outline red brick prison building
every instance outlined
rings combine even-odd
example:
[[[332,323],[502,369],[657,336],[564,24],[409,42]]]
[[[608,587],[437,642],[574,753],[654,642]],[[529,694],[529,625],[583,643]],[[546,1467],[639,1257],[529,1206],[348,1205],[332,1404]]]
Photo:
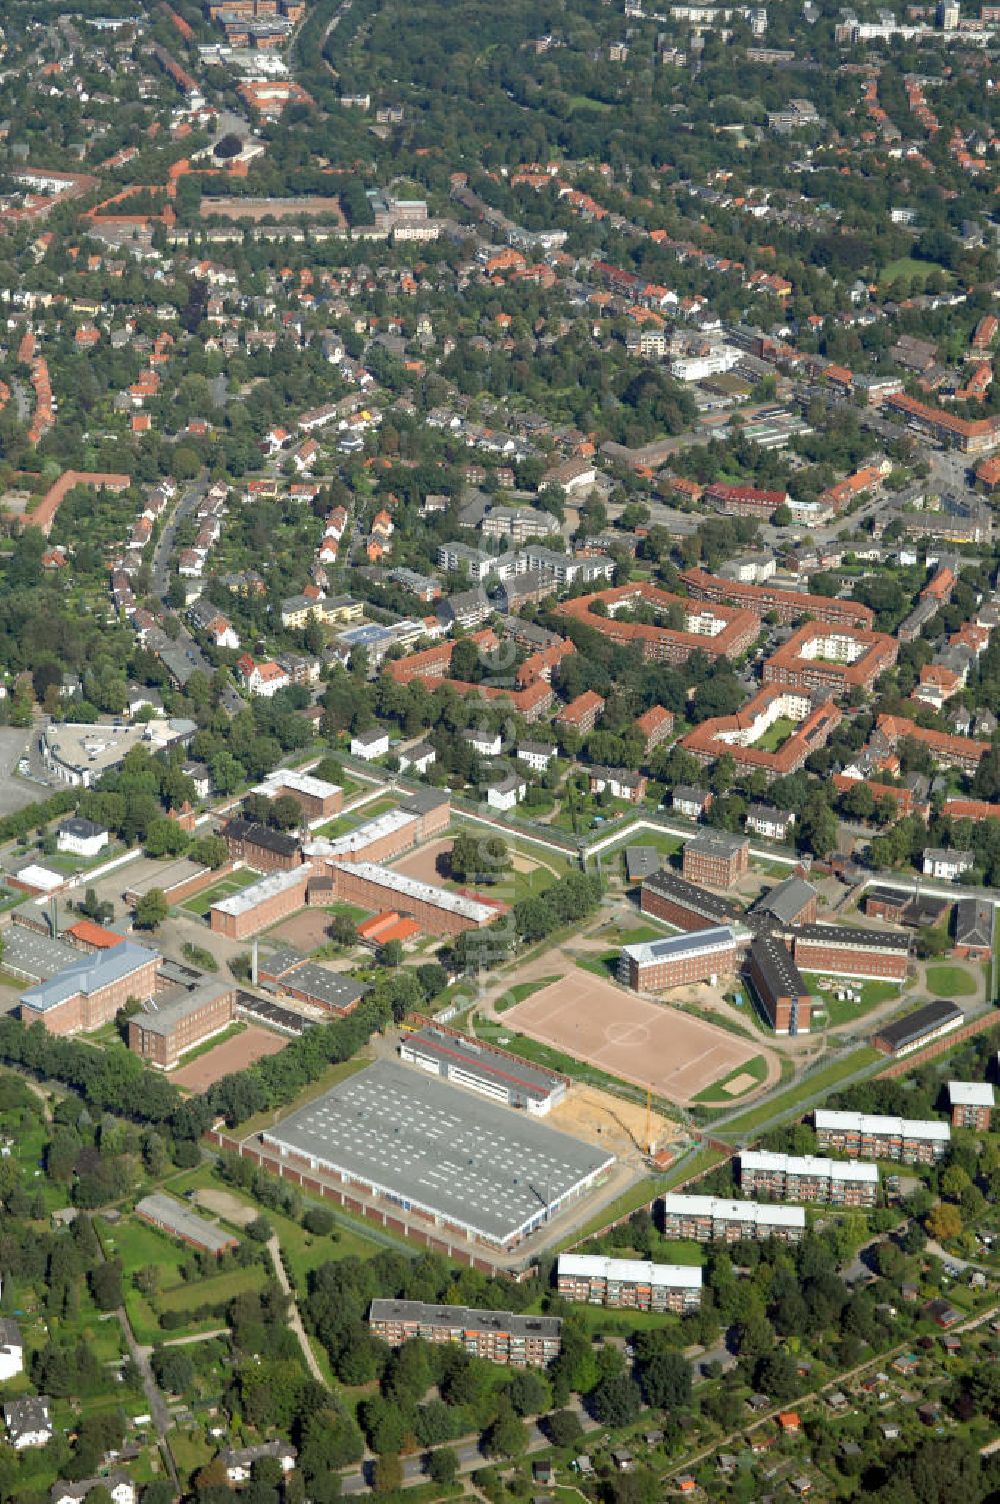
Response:
[[[895,1056],[903,1056],[953,1032],[965,1023],[965,1013],[956,1004],[944,999],[933,999],[914,1011],[892,1022],[881,1025],[873,1035],[871,1044],[882,1053]]]
[[[800,877],[793,876],[782,880],[755,900],[749,911],[751,918],[773,923],[779,929],[816,923],[818,908],[818,892],[812,885]]]
[[[737,836],[721,830],[705,829],[684,843],[683,849],[682,872],[685,879],[692,883],[725,890],[732,886],[738,877],[746,873],[749,867],[749,842],[745,836]]]
[[[951,1135],[950,1124],[936,1120],[908,1120],[900,1117],[823,1109],[815,1109],[814,1122],[819,1148],[862,1156],[869,1160],[888,1160],[909,1164],[930,1164],[944,1157],[949,1147]]]
[[[956,1128],[968,1128],[983,1132],[989,1131],[992,1111],[994,1104],[994,1086],[990,1083],[949,1081],[948,1085],[949,1103],[951,1110],[951,1125]]]
[[[738,767],[750,772],[762,770],[769,779],[787,776],[801,768],[811,753],[826,744],[843,715],[830,699],[815,706],[810,692],[782,684],[770,684],[758,691],[737,714],[710,718],[682,737],[679,743],[705,766],[729,755]],[[774,751],[767,750],[758,745],[771,726],[784,718],[796,722],[796,727]]]
[[[221,833],[227,844],[230,858],[263,873],[290,870],[301,865],[303,858],[300,842],[296,836],[275,830],[268,826],[236,817],[222,827]]]
[[[743,918],[743,912],[739,906],[716,894],[710,893],[671,870],[663,869],[642,881],[640,893],[640,906],[642,911],[688,932],[698,931],[722,925],[735,925]]]
[[[779,589],[768,584],[760,585],[743,584],[716,576],[698,568],[690,568],[680,575],[692,598],[744,607],[761,619],[773,612],[783,624],[789,624],[806,616],[825,624],[871,629],[874,618],[872,610],[860,603]]]
[[[303,954],[291,947],[282,947],[259,961],[258,976],[260,981],[274,986],[279,993],[340,1016],[350,1013],[370,988],[348,976],[311,961]]]
[[[501,917],[499,909],[458,893],[426,883],[371,861],[330,863],[338,900],[355,904],[372,911],[382,911],[391,907],[402,916],[410,917],[427,933],[433,935],[456,935],[468,929],[485,927]]]
[[[793,957],[800,970],[863,979],[891,980],[901,982],[906,978],[911,938],[906,933],[816,923],[801,925],[795,929],[793,937]]]
[[[86,954],[46,981],[41,982],[20,995],[20,1016],[27,1026],[40,1022],[51,1034],[62,1035],[95,1030],[114,1018],[117,1010],[133,997],[143,1002],[153,995],[161,959],[158,953],[127,939],[109,949]]]
[[[841,695],[855,688],[870,692],[878,678],[896,664],[898,650],[897,639],[885,634],[849,626],[825,626],[813,621],[802,625],[763,665],[763,683],[785,686],[795,689]]]
[[[233,1019],[236,991],[232,984],[210,981],[197,986],[188,994],[151,1012],[143,1012],[130,1019],[128,1025],[128,1047],[150,1065],[165,1070],[171,1069],[185,1052],[226,1029]]]
[[[548,1365],[561,1351],[561,1318],[477,1309],[451,1305],[434,1305],[417,1301],[377,1299],[372,1301],[368,1321],[372,1334],[395,1348],[415,1337],[434,1344],[454,1342],[473,1355],[491,1362],[521,1367]]]
[[[841,1205],[871,1206],[876,1203],[878,1189],[878,1165],[854,1161],[840,1161],[818,1156],[797,1156],[761,1151],[744,1151],[739,1158],[740,1185],[744,1195],[782,1200]]]
[[[745,943],[730,926],[719,926],[624,947],[619,955],[618,980],[637,991],[654,992],[682,985],[704,982],[715,983],[717,977],[735,974],[745,949]]]
[[[706,1195],[677,1194],[664,1195],[661,1204],[663,1234],[670,1239],[689,1239],[700,1242],[719,1241],[727,1243],[765,1240],[771,1238],[786,1242],[800,1242],[805,1230],[805,1209],[801,1207],[732,1200]]]
[[[559,1295],[566,1299],[605,1307],[681,1313],[698,1309],[701,1301],[702,1271],[700,1267],[658,1264],[643,1260],[610,1258],[598,1255],[561,1254],[558,1261],[557,1284]]]
[[[343,834],[332,838],[317,837],[305,843],[304,851],[309,860],[329,862],[382,862],[389,861],[444,833],[450,824],[450,799],[448,794],[432,789],[416,791],[397,807],[375,816]]]
[[[241,891],[214,903],[208,912],[211,931],[234,940],[242,940],[260,932],[296,912],[305,905],[307,885],[313,870],[309,863],[290,870],[272,871]]]
[[[341,809],[343,802],[343,790],[339,785],[290,769],[280,769],[270,774],[261,784],[254,788],[253,792],[273,800],[283,796],[291,796],[298,803],[305,821],[335,816]]]
[[[783,1035],[798,1035],[810,1032],[812,999],[809,990],[784,941],[778,935],[761,933],[752,941],[747,957],[746,972],[755,996],[776,1034]]]
[[[736,659],[757,640],[760,630],[760,618],[748,610],[723,606],[698,606],[688,598],[676,595],[644,582],[636,582],[572,599],[557,606],[557,611],[601,633],[619,646],[638,646],[645,661],[665,661],[678,664],[685,662],[692,652],[700,651],[712,658]],[[684,615],[684,628],[615,620],[616,613],[644,604],[664,613],[679,609]],[[595,615],[590,608],[600,602],[606,609],[607,615]]]

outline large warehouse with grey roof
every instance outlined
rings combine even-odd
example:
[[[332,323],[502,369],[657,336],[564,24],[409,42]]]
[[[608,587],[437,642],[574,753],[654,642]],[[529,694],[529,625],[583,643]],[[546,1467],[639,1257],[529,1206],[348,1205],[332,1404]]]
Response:
[[[612,1171],[615,1156],[395,1061],[377,1061],[260,1135],[260,1142],[291,1169],[308,1169],[423,1217],[438,1227],[501,1249],[513,1248]]]

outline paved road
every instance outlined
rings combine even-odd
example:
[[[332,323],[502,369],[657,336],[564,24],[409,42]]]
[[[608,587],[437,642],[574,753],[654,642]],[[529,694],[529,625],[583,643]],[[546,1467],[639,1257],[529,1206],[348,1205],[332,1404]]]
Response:
[[[200,479],[184,491],[168,516],[154,550],[151,564],[152,592],[159,604],[161,618],[172,612],[169,602],[171,567],[176,546],[176,538],[179,526],[193,515],[208,489],[207,479]],[[191,671],[201,671],[209,680],[214,676],[214,667],[201,650],[182,618],[178,617],[180,631],[173,645],[178,652],[184,655]],[[245,703],[231,685],[223,690],[222,703],[230,715],[236,715]]]
[[[460,1473],[469,1473],[485,1465],[490,1461],[481,1450],[477,1439],[452,1444],[458,1460]],[[362,1494],[370,1490],[373,1462],[364,1462],[356,1472],[341,1475],[341,1493],[346,1496]],[[404,1487],[427,1481],[424,1466],[425,1452],[402,1459]],[[550,1448],[552,1444],[534,1422],[526,1422],[528,1442],[525,1452],[529,1453]],[[586,1413],[579,1401],[575,1401],[569,1407],[577,1412],[585,1433],[600,1429],[599,1423]]]

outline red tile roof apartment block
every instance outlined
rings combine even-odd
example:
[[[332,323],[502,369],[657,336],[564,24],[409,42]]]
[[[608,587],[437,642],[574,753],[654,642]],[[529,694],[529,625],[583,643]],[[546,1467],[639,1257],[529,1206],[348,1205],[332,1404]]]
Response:
[[[554,701],[554,695],[548,682],[553,665],[563,656],[576,650],[569,641],[533,655],[522,663],[515,676],[518,688],[479,683],[473,684],[447,677],[456,641],[448,641],[386,664],[387,672],[399,685],[419,681],[432,688],[440,684],[447,684],[462,695],[474,696],[491,701],[505,700],[529,722],[536,721],[550,709]],[[490,628],[468,635],[485,655],[499,648],[499,639]]]
[[[910,737],[928,747],[936,762],[943,766],[954,766],[974,772],[983,756],[990,750],[990,743],[978,741],[971,738],[925,729],[903,717],[888,715],[878,715],[877,729],[893,748],[903,737]]]
[[[760,619],[749,610],[724,606],[700,607],[689,599],[665,591],[651,584],[638,582],[575,598],[560,605],[557,611],[601,633],[620,646],[640,645],[644,659],[682,663],[696,650],[714,658],[738,658],[756,639],[760,630]],[[663,614],[677,608],[684,614],[684,628],[615,620],[616,613],[644,604]],[[608,613],[604,616],[593,614],[591,606],[600,602]]]
[[[636,729],[644,739],[644,755],[648,757],[654,747],[662,742],[671,734],[674,724],[674,714],[661,705],[654,705],[636,720],[635,725]]]
[[[588,689],[564,707],[554,718],[554,724],[559,727],[576,731],[582,735],[589,734],[595,727],[598,719],[604,709],[605,703],[604,699],[594,691]]]
[[[802,767],[810,753],[825,744],[841,719],[841,713],[830,699],[815,707],[809,693],[785,684],[765,685],[736,715],[709,718],[680,739],[680,745],[706,765],[725,755],[731,756],[739,768],[762,771],[770,778],[786,776]],[[767,750],[757,745],[771,727],[781,720],[797,722],[796,727],[776,750]]]
[[[886,398],[885,406],[904,414],[910,426],[929,434],[947,445],[958,448],[961,452],[972,454],[988,453],[1000,446],[1000,421],[997,417],[975,420],[963,419],[952,413],[932,408],[902,392]]]
[[[880,676],[896,663],[898,648],[896,640],[886,634],[844,626],[826,626],[810,621],[801,627],[764,663],[763,676],[765,684],[779,684],[796,689],[844,694],[854,688],[870,690]]]
[[[773,611],[781,622],[788,624],[808,615],[818,622],[871,629],[874,618],[872,609],[858,603],[779,589],[769,585],[750,585],[724,579],[697,568],[692,568],[682,572],[681,579],[694,599],[725,603],[746,608],[761,618]]]

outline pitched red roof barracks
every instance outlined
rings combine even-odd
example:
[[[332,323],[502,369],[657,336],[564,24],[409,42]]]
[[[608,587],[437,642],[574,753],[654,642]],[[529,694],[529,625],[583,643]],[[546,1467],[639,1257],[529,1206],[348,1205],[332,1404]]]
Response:
[[[875,617],[872,610],[860,603],[757,585],[744,584],[715,576],[699,568],[691,568],[681,573],[681,579],[693,597],[703,600],[723,602],[747,608],[760,617],[773,610],[782,622],[788,623],[806,615],[828,624],[871,628]]]
[[[982,758],[990,749],[990,743],[982,742],[966,737],[925,729],[903,717],[879,715],[876,728],[894,745],[902,738],[910,737],[928,747],[935,759],[942,764],[962,767],[974,770]]]
[[[682,663],[695,651],[703,651],[707,656],[736,658],[757,639],[760,629],[760,619],[749,610],[724,606],[700,607],[689,599],[668,592],[646,582],[636,582],[575,598],[557,606],[557,613],[567,616],[608,637],[619,646],[640,645],[644,659]],[[615,612],[642,603],[664,610],[679,606],[685,613],[685,629],[641,623],[615,621]],[[607,608],[607,617],[593,614],[590,607],[599,601]]]
[[[785,776],[799,770],[812,752],[825,744],[841,719],[843,713],[830,701],[810,709],[810,697],[789,685],[766,685],[735,715],[709,718],[681,738],[680,745],[704,763],[729,755],[740,768],[764,771],[769,778]],[[754,744],[776,719],[785,716],[798,722],[797,727],[775,751],[768,751]]]

